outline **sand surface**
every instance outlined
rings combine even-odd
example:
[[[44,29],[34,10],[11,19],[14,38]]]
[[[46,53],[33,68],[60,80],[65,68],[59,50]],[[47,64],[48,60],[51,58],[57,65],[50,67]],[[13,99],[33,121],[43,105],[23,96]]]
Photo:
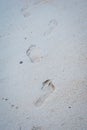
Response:
[[[87,0],[1,0],[0,3],[0,130],[87,130]]]

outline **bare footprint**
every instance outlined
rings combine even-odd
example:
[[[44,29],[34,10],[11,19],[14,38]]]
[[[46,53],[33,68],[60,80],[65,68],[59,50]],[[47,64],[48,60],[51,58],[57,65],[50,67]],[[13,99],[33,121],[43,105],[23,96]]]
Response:
[[[32,63],[39,62],[42,60],[43,56],[41,49],[35,46],[36,45],[31,45],[26,52],[26,54],[29,58]]]
[[[38,107],[42,105],[46,99],[50,96],[51,92],[52,94],[55,89],[55,87],[52,82],[52,81],[48,79],[49,80],[44,81],[42,84],[42,89],[41,87],[42,92],[41,96],[36,100],[35,105],[36,106]]]
[[[24,17],[27,17],[31,15],[30,11],[31,13],[31,9],[36,8],[34,7],[39,7],[37,6],[43,4],[48,3],[49,0],[39,0],[37,1],[25,0],[24,5],[24,6],[21,10],[22,13]]]
[[[21,8],[21,13],[22,13],[24,17],[26,17],[30,16],[29,6],[30,4],[30,0],[24,0],[24,6],[25,7]]]
[[[41,130],[43,129],[39,126],[32,126],[34,127],[30,130]]]
[[[45,33],[44,31],[44,36],[47,36],[54,31],[54,30],[58,24],[56,20],[55,19],[51,19],[48,24],[48,29],[47,29]]]

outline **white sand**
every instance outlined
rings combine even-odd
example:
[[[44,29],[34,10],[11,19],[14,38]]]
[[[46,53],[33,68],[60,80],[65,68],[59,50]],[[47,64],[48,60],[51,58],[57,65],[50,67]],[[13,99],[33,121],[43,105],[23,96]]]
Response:
[[[87,0],[30,0],[1,0],[0,3],[0,130],[87,130]],[[43,82],[48,80],[49,78],[49,82]],[[28,51],[27,55],[27,49],[31,49]],[[36,104],[40,101],[39,105]],[[32,46],[34,46],[34,51],[33,49]],[[54,86],[55,90],[52,88]]]

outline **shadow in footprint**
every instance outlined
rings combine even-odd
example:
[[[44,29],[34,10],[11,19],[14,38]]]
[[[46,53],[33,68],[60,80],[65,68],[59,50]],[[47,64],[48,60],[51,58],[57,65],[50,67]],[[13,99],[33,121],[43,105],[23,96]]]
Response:
[[[55,88],[55,87],[52,82],[52,81],[48,79],[49,80],[44,81],[42,84],[42,89],[41,87],[42,92],[41,96],[38,98],[34,104],[36,105],[34,106],[40,107],[38,106],[42,106],[42,104],[43,104],[46,99],[47,101],[47,99],[50,95],[50,94],[54,92]]]

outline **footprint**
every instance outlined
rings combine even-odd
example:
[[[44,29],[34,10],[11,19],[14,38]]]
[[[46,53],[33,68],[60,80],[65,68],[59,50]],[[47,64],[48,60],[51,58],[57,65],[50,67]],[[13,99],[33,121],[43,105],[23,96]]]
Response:
[[[30,4],[30,1],[28,0],[23,0],[24,4],[23,2],[23,8],[21,8],[21,10],[22,12],[28,9]]]
[[[36,45],[31,45],[26,52],[26,54],[29,58],[32,63],[39,62],[42,60],[43,56],[41,49],[35,46]]]
[[[24,17],[26,17],[30,16],[29,6],[29,2],[26,0],[25,2],[25,6],[21,9],[21,13],[22,13]]]
[[[42,130],[42,127],[38,126],[32,126],[34,127],[30,130]]]
[[[51,92],[52,94],[55,89],[55,87],[52,82],[52,81],[48,79],[49,80],[44,81],[42,84],[42,89],[41,87],[42,92],[41,96],[36,100],[35,105],[36,106],[38,107],[42,105],[46,99],[50,96]]]
[[[42,105],[46,99],[47,99],[48,95],[43,95],[39,97],[34,104],[35,104],[36,108],[37,107],[43,106]]]
[[[46,32],[44,32],[44,36],[47,36],[54,31],[54,30],[58,24],[56,20],[55,19],[51,19],[48,24],[48,28]]]

